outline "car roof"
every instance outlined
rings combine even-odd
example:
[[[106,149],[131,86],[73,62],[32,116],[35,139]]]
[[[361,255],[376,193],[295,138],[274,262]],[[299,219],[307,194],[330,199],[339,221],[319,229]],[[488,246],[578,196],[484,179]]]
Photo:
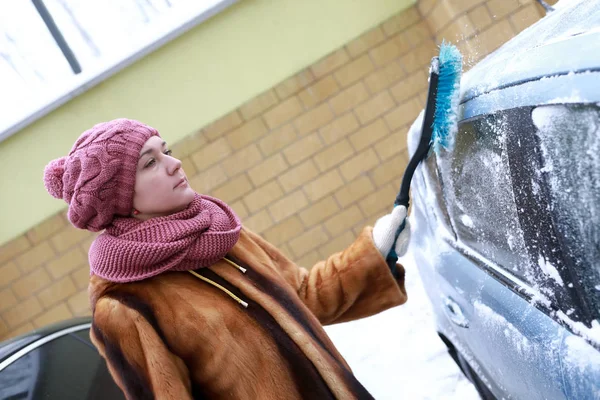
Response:
[[[513,85],[546,77],[600,70],[600,0],[561,0],[556,9],[509,41],[496,51],[487,56],[464,75],[461,84],[461,103],[466,102],[485,93]]]

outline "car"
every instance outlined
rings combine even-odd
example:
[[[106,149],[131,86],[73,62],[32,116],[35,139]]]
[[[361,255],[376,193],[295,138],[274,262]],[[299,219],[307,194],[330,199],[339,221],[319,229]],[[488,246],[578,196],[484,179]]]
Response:
[[[411,240],[408,252],[418,270],[433,308],[438,333],[465,374],[474,384],[483,399],[600,399],[600,0],[570,1],[563,0],[543,18],[475,65],[461,77],[458,128],[451,146],[430,152],[417,169],[412,180]],[[408,131],[409,154],[414,153],[420,137],[422,114]]]
[[[90,335],[91,318],[83,317],[68,320],[31,332],[1,343],[0,348],[0,399],[50,399],[73,400],[93,400],[108,399],[115,400],[126,399],[111,377],[104,360],[91,342]]]

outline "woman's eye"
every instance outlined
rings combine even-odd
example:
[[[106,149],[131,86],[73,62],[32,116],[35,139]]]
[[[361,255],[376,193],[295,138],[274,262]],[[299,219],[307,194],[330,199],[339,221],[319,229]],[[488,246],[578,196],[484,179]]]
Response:
[[[153,165],[155,162],[155,158],[154,160],[153,158],[149,160],[145,166],[145,167],[149,167]]]
[[[167,150],[163,153],[169,156],[173,155],[172,154],[172,150]]]

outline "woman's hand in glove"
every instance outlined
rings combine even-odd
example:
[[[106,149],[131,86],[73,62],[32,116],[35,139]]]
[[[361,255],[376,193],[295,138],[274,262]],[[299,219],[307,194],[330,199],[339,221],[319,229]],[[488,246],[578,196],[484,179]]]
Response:
[[[376,246],[384,258],[386,258],[393,246],[398,257],[402,257],[406,252],[410,237],[410,226],[407,217],[407,211],[405,206],[396,206],[391,213],[384,216],[378,219],[373,229],[373,238]],[[398,229],[404,222],[404,227],[394,244],[395,235]]]

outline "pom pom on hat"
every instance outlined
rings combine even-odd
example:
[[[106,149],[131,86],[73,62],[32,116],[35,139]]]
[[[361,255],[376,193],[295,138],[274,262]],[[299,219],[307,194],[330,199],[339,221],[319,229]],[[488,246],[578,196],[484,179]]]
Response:
[[[44,184],[47,191],[54,197],[58,199],[63,199],[63,193],[64,183],[63,185],[64,166],[66,161],[66,157],[62,157],[52,161],[45,167],[44,172]]]

